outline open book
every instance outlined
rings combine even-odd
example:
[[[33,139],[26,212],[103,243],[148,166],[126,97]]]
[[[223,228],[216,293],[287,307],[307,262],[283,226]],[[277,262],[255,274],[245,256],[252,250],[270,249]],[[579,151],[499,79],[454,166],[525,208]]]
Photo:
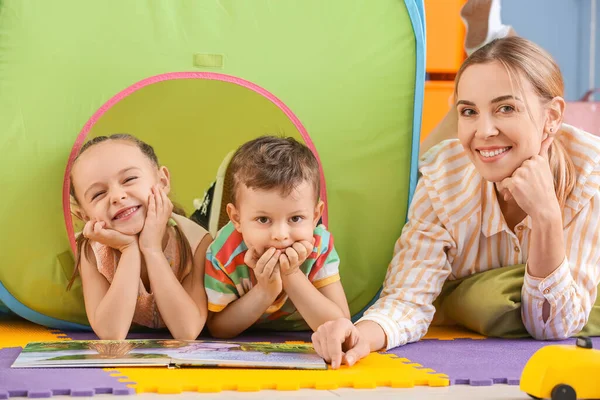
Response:
[[[151,340],[129,340],[117,341],[95,340],[41,342],[30,342],[23,350],[13,364],[11,368],[35,368],[80,367],[120,367],[124,366],[211,367],[274,368],[291,369],[327,369],[326,364],[315,352],[310,344],[257,343],[247,342],[207,341],[202,340],[190,341],[167,339],[153,339]]]

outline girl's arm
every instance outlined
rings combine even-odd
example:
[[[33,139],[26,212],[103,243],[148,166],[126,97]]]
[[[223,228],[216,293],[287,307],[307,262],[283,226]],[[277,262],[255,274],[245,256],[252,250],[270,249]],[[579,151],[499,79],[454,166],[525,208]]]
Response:
[[[199,264],[199,258],[206,250],[208,237],[204,237],[201,243],[196,250],[192,261],[192,271],[187,286],[193,290],[193,294],[189,294],[176,277],[164,254],[162,247],[162,242],[167,230],[167,223],[172,213],[173,205],[167,196],[166,189],[157,185],[152,188],[148,203],[148,209],[144,226],[139,238],[139,245],[145,261],[151,288],[159,312],[164,322],[175,339],[194,340],[200,333],[206,320],[206,311],[203,305],[205,301],[200,291],[198,274],[202,269],[202,263]],[[196,233],[188,228],[184,234],[188,239]]]
[[[105,340],[120,340],[125,339],[131,325],[138,296],[141,264],[141,258],[138,245],[135,243],[123,249],[112,283],[111,285],[98,270],[95,261],[90,261],[94,256],[91,249],[83,250],[81,257],[81,275],[86,312],[91,326],[98,337]]]
[[[343,288],[339,280],[321,288],[317,289],[304,273],[299,269],[296,272],[283,276],[282,279],[285,290],[296,308],[313,331],[316,331],[323,323],[340,318],[350,318],[350,314],[347,302]]]
[[[201,331],[206,320],[206,308],[201,308],[205,302],[204,295],[198,293],[203,287],[199,286],[198,269],[198,261],[196,255],[201,249],[197,250],[193,260],[193,267],[186,285],[187,289],[179,282],[161,249],[141,249],[145,261],[152,292],[154,296],[158,310],[163,320],[173,337],[180,340],[193,340],[197,338]],[[204,242],[200,245],[208,246]],[[187,292],[192,289],[192,293]]]
[[[193,264],[193,268],[190,274],[183,280],[182,285],[187,294],[191,297],[200,313],[200,325],[199,332],[201,332],[206,322],[208,313],[207,304],[207,298],[204,283],[204,267],[206,254],[206,250],[212,241],[211,235],[206,234],[198,246],[194,254]]]

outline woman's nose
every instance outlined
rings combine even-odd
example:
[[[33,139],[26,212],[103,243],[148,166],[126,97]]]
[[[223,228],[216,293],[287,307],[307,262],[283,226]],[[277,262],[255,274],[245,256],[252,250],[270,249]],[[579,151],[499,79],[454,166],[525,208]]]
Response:
[[[498,135],[499,132],[492,118],[485,116],[481,116],[478,121],[476,127],[476,135],[478,138],[485,139]]]

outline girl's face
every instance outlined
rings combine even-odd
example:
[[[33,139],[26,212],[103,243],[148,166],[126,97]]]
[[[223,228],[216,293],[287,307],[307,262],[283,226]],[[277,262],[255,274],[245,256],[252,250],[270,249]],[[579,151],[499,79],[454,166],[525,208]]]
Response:
[[[500,182],[511,175],[526,160],[539,153],[542,141],[547,137],[543,132],[548,119],[548,110],[544,105],[542,100],[535,92],[530,82],[521,78],[521,86],[513,79],[512,84],[506,69],[498,62],[483,64],[476,64],[468,67],[463,73],[457,87],[458,137],[471,160],[484,179],[493,182]]]
[[[72,168],[71,177],[76,197],[81,208],[83,219],[87,221],[91,219],[105,222],[108,229],[113,229],[125,234],[132,235],[140,233],[144,226],[148,202],[152,186],[160,184],[168,194],[169,188],[169,173],[166,167],[157,168],[141,151],[135,144],[121,140],[107,140],[89,148],[77,159]]]

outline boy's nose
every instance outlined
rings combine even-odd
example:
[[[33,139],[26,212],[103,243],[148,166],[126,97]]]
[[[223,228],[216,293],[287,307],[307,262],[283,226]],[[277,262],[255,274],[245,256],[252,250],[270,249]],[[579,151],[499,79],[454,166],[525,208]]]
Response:
[[[284,241],[288,239],[289,235],[287,229],[286,229],[282,227],[274,227],[272,231],[272,236],[273,240],[280,241]]]

